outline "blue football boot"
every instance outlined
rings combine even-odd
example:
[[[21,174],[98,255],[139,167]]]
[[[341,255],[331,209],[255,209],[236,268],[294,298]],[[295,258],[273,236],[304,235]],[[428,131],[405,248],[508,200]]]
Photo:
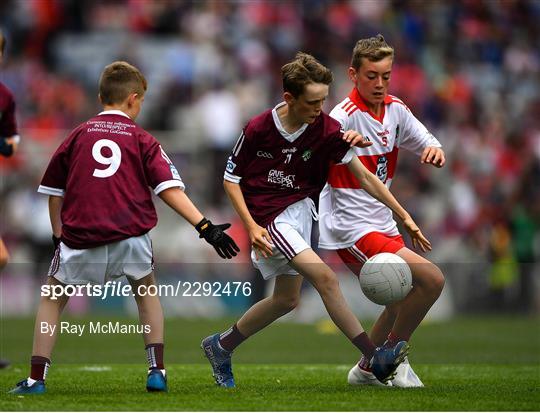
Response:
[[[10,394],[26,395],[35,394],[42,394],[46,392],[46,389],[44,381],[40,380],[35,381],[31,386],[28,383],[27,379],[25,379],[17,383],[16,387],[9,391]]]
[[[213,369],[213,376],[216,382],[216,384],[222,387],[231,388],[235,387],[234,377],[233,377],[231,361],[232,352],[229,352],[223,349],[219,345],[219,340],[220,334],[218,333],[204,339],[201,344],[201,348],[202,348]]]
[[[167,380],[166,376],[163,371],[157,368],[151,368],[148,373],[146,387],[147,391],[152,392],[167,392]]]
[[[387,341],[380,347],[376,348],[372,361],[372,371],[375,376],[380,382],[384,383],[392,379],[399,364],[403,362],[407,355],[410,347],[406,341],[401,341],[392,347]]]

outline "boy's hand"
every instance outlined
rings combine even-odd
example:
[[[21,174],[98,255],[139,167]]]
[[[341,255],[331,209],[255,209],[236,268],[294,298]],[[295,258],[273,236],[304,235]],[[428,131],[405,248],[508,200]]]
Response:
[[[228,223],[217,225],[212,224],[208,219],[204,218],[194,227],[199,233],[199,238],[204,238],[208,243],[212,245],[218,254],[223,258],[229,259],[237,255],[240,250],[232,238],[224,232],[227,229],[232,225]]]
[[[351,147],[356,146],[362,148],[364,148],[372,145],[372,142],[356,131],[354,130],[347,130],[343,135],[342,139],[351,145],[349,146]]]
[[[431,244],[423,234],[412,218],[409,215],[403,222],[404,227],[411,237],[413,244],[414,248],[420,247],[423,252],[429,251],[432,249]]]
[[[446,161],[444,152],[441,148],[437,147],[426,147],[423,152],[420,159],[421,163],[425,163],[430,164],[438,168],[444,167]]]
[[[273,255],[272,250],[272,246],[270,243],[271,239],[270,235],[266,229],[258,225],[254,225],[248,229],[250,240],[256,256],[256,260],[258,260],[260,256],[267,258]]]

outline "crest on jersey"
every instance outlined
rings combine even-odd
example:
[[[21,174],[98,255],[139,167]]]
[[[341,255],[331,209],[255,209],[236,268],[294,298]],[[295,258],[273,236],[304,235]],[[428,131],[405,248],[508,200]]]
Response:
[[[311,149],[307,149],[307,150],[303,152],[302,157],[302,158],[304,161],[308,161],[311,157],[312,153],[312,151]]]
[[[375,175],[384,183],[386,182],[388,175],[388,161],[385,155],[381,155],[378,159],[377,169]]]
[[[233,172],[236,167],[236,164],[232,161],[232,157],[231,155],[228,159],[226,167],[226,171],[230,173],[234,173]]]

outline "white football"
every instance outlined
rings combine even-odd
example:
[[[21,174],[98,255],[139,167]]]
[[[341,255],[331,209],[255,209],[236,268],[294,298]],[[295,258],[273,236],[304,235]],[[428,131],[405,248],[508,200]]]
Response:
[[[410,268],[406,262],[396,254],[388,253],[381,253],[375,255],[367,260],[362,267],[359,278],[362,290],[368,299],[377,304],[382,305],[387,305],[402,300],[409,292],[412,288],[412,277]]]

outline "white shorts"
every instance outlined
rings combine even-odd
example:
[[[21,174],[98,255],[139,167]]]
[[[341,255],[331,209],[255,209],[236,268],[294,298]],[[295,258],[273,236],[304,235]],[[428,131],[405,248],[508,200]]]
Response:
[[[72,249],[63,243],[56,249],[48,274],[64,284],[104,284],[110,280],[124,276],[132,280],[138,280],[150,274],[154,270],[152,247],[150,237],[148,233],[141,236],[130,238],[95,248],[85,249]]]
[[[256,259],[255,251],[252,248],[251,257],[254,267],[260,271],[264,279],[269,279],[281,275],[298,275],[297,271],[288,264],[296,255],[305,250],[311,248],[311,237],[312,223],[313,219],[318,219],[314,203],[310,198],[306,198],[291,205],[275,218],[273,222],[266,227],[272,239],[273,249],[272,247],[273,256],[266,258],[259,255],[259,260]]]

